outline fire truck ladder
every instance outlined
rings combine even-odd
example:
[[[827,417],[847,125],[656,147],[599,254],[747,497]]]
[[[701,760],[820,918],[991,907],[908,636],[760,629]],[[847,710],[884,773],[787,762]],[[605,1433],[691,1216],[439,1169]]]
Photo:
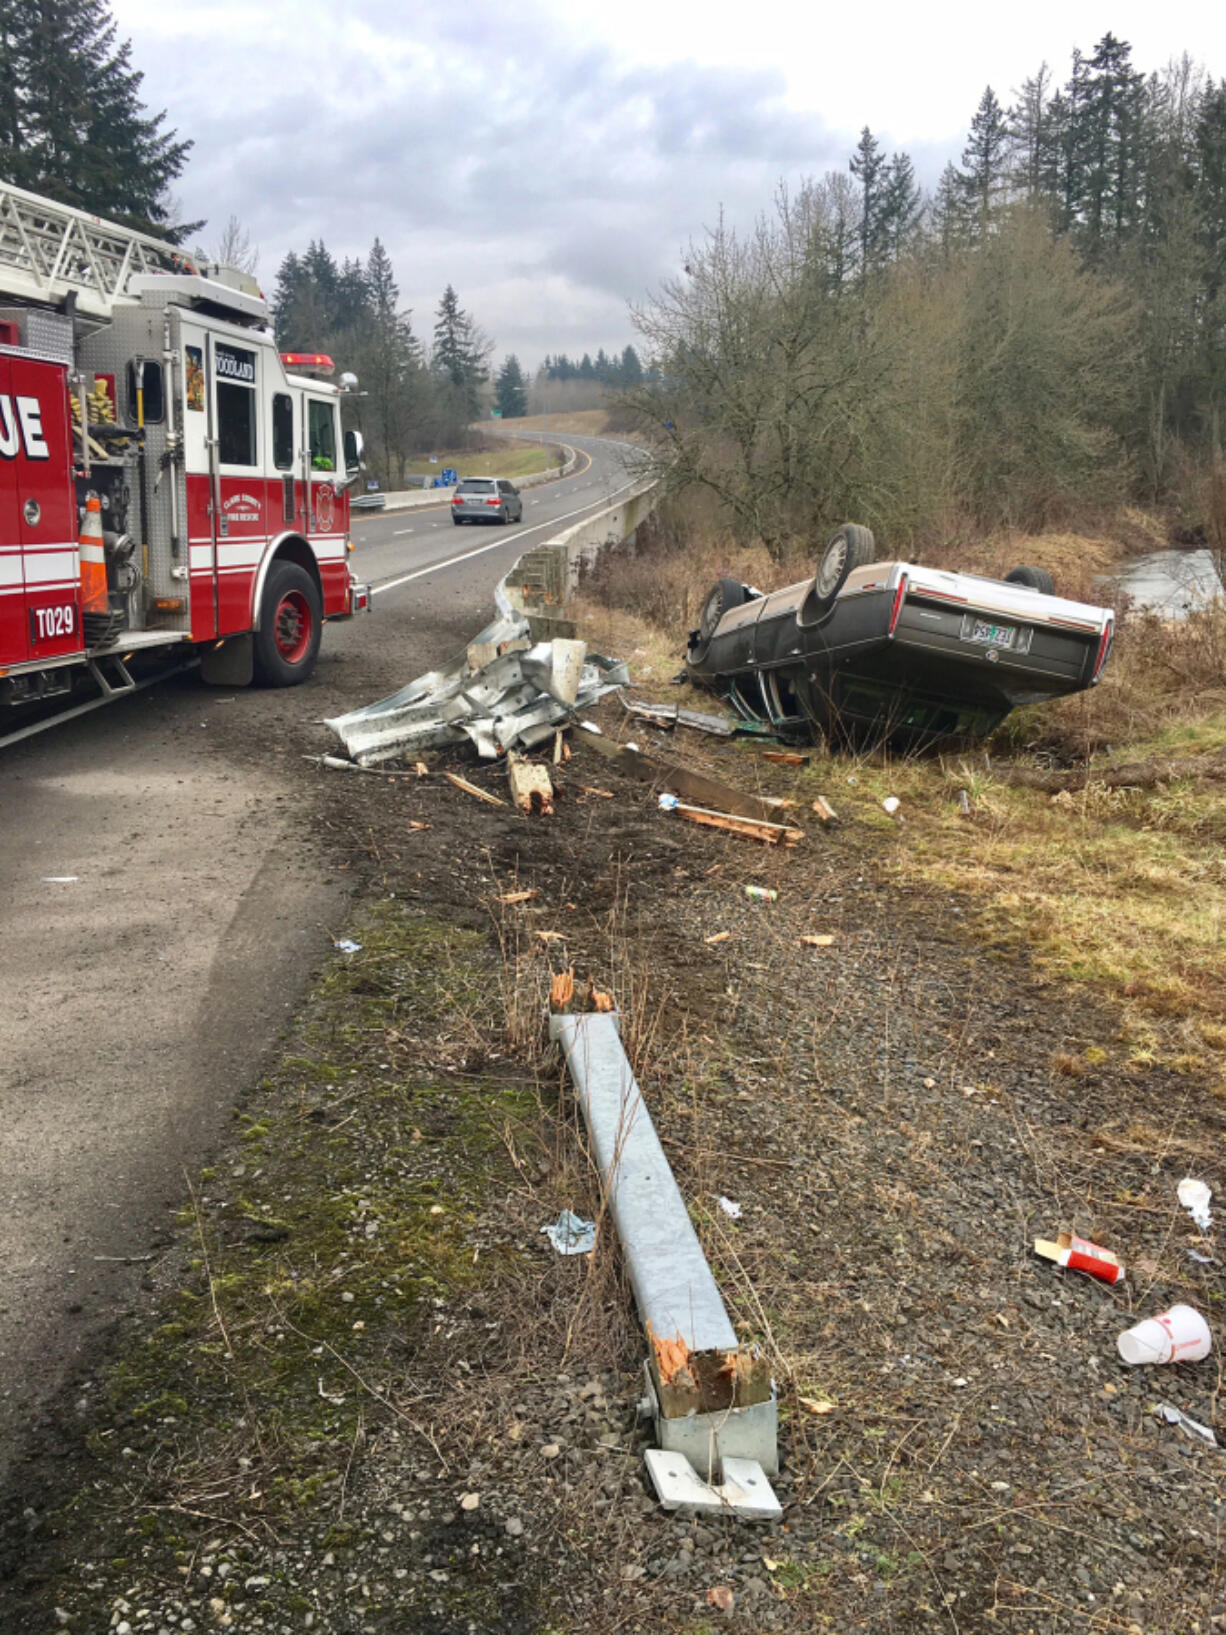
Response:
[[[165,242],[0,181],[0,289],[5,295],[54,306],[75,292],[77,310],[94,318],[109,320],[116,306],[132,298],[126,295],[128,280],[135,275],[195,271],[193,264]]]

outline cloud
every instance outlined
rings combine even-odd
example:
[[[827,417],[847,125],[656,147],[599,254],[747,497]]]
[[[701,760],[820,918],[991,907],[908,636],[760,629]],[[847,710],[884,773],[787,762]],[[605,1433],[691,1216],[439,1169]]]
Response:
[[[683,246],[725,207],[732,219],[747,221],[767,203],[778,180],[845,162],[845,138],[835,137],[815,114],[787,106],[783,77],[775,70],[634,63],[607,46],[580,39],[541,7],[468,3],[460,10],[428,2],[405,16],[366,0],[339,9],[308,0],[294,6],[254,8],[229,0],[160,7],[147,0],[118,0],[117,19],[147,77],[143,93],[195,147],[176,190],[184,219],[209,218],[201,236],[207,245],[234,213],[261,249],[260,277],[270,287],[283,254],[321,237],[336,256],[364,255],[376,233],[384,240],[419,333],[428,335],[437,298],[448,281],[503,351],[535,363],[543,351],[622,347],[633,336],[626,306],[675,267]]]

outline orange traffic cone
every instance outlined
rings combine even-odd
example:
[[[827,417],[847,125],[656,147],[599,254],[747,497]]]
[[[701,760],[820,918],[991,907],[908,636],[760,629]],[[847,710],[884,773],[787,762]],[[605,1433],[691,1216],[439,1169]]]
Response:
[[[109,616],[109,605],[100,500],[97,494],[91,491],[87,496],[85,513],[79,536],[80,567],[83,614]]]

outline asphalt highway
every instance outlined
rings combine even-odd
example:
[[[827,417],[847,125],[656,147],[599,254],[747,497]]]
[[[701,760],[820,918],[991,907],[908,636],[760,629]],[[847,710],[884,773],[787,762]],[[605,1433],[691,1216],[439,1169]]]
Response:
[[[319,668],[309,685],[282,691],[209,689],[189,674],[0,753],[0,931],[7,954],[0,1009],[0,1176],[0,1478],[40,1418],[67,1411],[57,1392],[104,1344],[108,1321],[141,1299],[174,1210],[181,1207],[304,990],[344,923],[349,881],[330,842],[329,778],[303,756],[336,747],[319,720],[383,696],[455,653],[493,615],[492,587],[524,550],[600,506],[628,481],[618,444],[574,436],[583,457],[572,476],[524,492],[525,520],[509,527],[454,527],[446,506],[360,516],[354,531],[354,570],[374,584],[373,613],[326,629]]]

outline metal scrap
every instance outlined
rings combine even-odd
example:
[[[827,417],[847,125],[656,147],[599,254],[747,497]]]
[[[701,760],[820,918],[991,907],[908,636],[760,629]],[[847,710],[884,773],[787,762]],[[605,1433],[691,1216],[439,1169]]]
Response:
[[[353,761],[362,767],[413,756],[426,747],[472,742],[481,758],[493,759],[514,748],[527,749],[550,740],[575,709],[589,707],[606,693],[630,682],[626,665],[587,651],[585,643],[562,638],[532,643],[528,616],[512,607],[503,582],[495,590],[497,616],[450,664],[421,676],[389,697],[325,722],[341,740]]]

